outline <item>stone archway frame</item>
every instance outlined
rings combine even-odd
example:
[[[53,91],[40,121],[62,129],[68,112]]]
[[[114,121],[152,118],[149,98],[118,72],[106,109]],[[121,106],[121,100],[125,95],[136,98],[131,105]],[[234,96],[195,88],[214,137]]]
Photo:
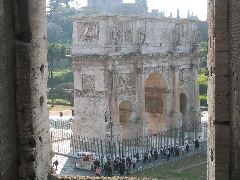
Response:
[[[121,132],[123,141],[124,140],[126,140],[132,137],[133,137],[133,132],[131,130],[132,119],[133,113],[133,108],[131,102],[127,100],[124,100],[120,102],[118,106],[119,114],[119,123],[121,127]]]
[[[179,111],[182,115],[182,119],[183,117],[182,122],[182,126],[185,126],[183,125],[184,123],[184,116],[187,116],[187,111],[189,107],[188,101],[188,97],[186,93],[184,92],[180,92],[179,95]],[[182,99],[181,98],[183,94],[184,97],[182,98],[187,98],[183,100],[185,100],[185,102],[183,106],[185,106],[184,110],[182,110],[182,105],[181,107],[182,103]],[[186,128],[187,126],[187,121],[186,123]],[[184,111],[186,112],[183,112]]]
[[[156,72],[154,72],[147,75],[149,76],[145,79],[144,84],[144,99],[145,105],[144,103],[145,109],[145,117],[148,124],[149,129],[149,133],[155,133],[164,130],[168,127],[166,120],[166,119],[168,112],[168,88],[166,79],[162,73]]]

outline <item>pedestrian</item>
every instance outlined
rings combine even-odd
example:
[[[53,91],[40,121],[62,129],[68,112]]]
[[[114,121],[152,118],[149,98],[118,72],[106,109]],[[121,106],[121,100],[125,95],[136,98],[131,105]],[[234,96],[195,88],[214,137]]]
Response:
[[[151,158],[152,157],[154,157],[154,151],[153,153],[154,149],[153,146],[150,151]]]
[[[163,159],[164,158],[163,153],[163,147],[161,145],[160,152],[160,159]]]
[[[104,176],[107,177],[108,175],[108,164],[106,162],[104,165]]]
[[[189,153],[190,149],[189,151],[189,146],[187,142],[186,145],[186,152]]]
[[[137,160],[138,162],[140,157],[139,155],[139,152],[137,152],[135,156]]]
[[[112,165],[110,161],[106,164],[109,164],[107,165],[108,169],[108,177],[112,177],[112,173],[113,169],[112,171]]]
[[[101,176],[101,169],[98,165],[98,167],[96,167],[95,175],[99,177]]]
[[[59,163],[58,160],[55,160],[53,163],[53,169],[55,165],[55,169],[56,171]]]
[[[167,150],[166,145],[163,150],[163,159],[166,159],[167,155]]]
[[[132,159],[133,169],[137,168],[136,167],[136,165],[137,159],[135,155]]]
[[[125,162],[123,160],[120,162],[119,169],[120,176],[124,176],[125,168]]]
[[[146,165],[146,163],[148,159],[148,152],[145,152],[144,155],[144,162]]]
[[[171,151],[167,150],[167,161],[169,161],[170,157],[170,152]]]
[[[152,156],[150,152],[148,154],[148,161],[151,162],[151,160]]]
[[[199,148],[199,142],[197,138],[195,141],[195,150],[198,150]]]
[[[154,152],[154,156],[155,162],[158,158],[158,153],[156,148],[155,148]]]
[[[175,150],[175,155],[176,159],[178,159],[180,154],[180,150],[178,146],[179,145],[176,145]]]
[[[63,112],[60,112],[60,117],[63,117]]]

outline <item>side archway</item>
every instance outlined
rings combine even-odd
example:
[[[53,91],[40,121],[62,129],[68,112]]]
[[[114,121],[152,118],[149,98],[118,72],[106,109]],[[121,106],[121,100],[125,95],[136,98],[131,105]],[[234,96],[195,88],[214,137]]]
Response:
[[[149,133],[156,133],[162,130],[165,130],[167,126],[166,122],[167,106],[167,86],[166,82],[164,78],[161,74],[157,73],[152,73],[145,82],[145,114],[149,124]]]
[[[188,123],[187,120],[187,97],[185,93],[180,93],[180,111],[182,114],[182,124],[183,130],[185,130],[186,132]]]
[[[132,106],[130,102],[128,101],[122,101],[119,105],[119,122],[122,127],[122,139],[125,140],[129,139],[129,137],[131,137],[130,123],[132,114]]]

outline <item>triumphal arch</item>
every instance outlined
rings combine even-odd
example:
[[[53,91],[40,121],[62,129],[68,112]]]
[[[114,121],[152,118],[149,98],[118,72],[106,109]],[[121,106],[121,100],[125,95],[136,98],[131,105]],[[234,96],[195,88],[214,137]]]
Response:
[[[198,59],[197,42],[198,40],[197,21],[186,19],[179,19],[165,18],[163,19],[131,16],[96,16],[94,17],[81,17],[73,19],[73,42],[71,52],[71,57],[73,61],[75,98],[74,99],[75,116],[74,127],[74,132],[84,136],[104,138],[109,135],[110,131],[112,136],[124,139],[155,133],[172,128],[176,128],[183,127],[184,131],[188,132],[192,132],[194,127],[199,121],[199,93],[197,77],[198,77]]]

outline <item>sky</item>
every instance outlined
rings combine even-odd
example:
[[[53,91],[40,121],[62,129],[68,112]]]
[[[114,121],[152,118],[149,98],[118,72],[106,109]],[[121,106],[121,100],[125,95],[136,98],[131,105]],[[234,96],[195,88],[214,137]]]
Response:
[[[184,18],[187,17],[188,10],[189,10],[191,14],[193,11],[194,15],[196,15],[202,20],[206,20],[207,18],[207,0],[147,0],[148,4],[149,11],[151,11],[151,9],[157,9],[160,11],[164,11],[166,12],[165,15],[168,16],[170,15],[170,12],[172,12],[173,16],[176,17],[177,11],[178,8],[180,11],[180,16]],[[82,6],[86,6],[87,2],[87,0],[77,0],[81,5]],[[123,0],[123,2],[128,3],[132,3],[136,1],[134,0]]]

